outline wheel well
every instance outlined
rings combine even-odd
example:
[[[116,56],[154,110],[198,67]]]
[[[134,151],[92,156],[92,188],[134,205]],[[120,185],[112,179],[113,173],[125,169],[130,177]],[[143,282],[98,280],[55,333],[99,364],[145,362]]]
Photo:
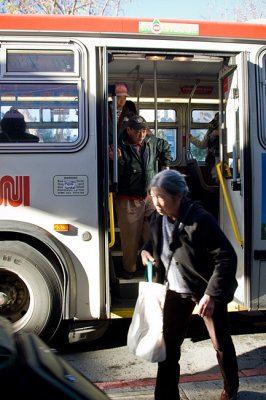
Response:
[[[58,258],[53,251],[53,250],[42,241],[28,234],[17,232],[1,231],[0,234],[0,241],[20,241],[28,244],[34,248],[42,254],[49,260],[56,270],[62,282],[64,282],[65,281],[61,263],[60,262]]]
[[[63,318],[68,320],[74,318],[76,311],[76,276],[75,267],[72,254],[68,248],[49,232],[44,229],[33,224],[20,221],[6,220],[1,220],[0,227],[0,241],[20,241],[28,244],[41,253],[53,266],[62,282],[64,298],[64,305]],[[65,296],[67,292],[69,296]]]

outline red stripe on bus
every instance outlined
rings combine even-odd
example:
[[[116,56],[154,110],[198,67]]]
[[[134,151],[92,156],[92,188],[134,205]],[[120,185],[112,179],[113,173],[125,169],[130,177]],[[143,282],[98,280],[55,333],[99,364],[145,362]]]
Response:
[[[139,33],[139,22],[152,22],[154,19],[146,18],[106,17],[92,16],[45,15],[15,15],[5,14],[0,16],[0,30],[15,31],[52,31],[75,32],[122,33]],[[218,38],[229,38],[266,39],[266,24],[257,24],[210,21],[189,21],[167,20],[159,18],[160,23],[185,24],[197,24],[199,27],[199,36]],[[156,37],[156,34],[150,34]],[[176,37],[180,37],[177,33]]]

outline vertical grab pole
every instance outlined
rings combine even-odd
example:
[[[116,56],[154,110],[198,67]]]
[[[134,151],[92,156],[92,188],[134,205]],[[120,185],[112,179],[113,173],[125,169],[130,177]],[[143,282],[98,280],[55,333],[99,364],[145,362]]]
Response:
[[[109,190],[109,211],[110,233],[110,241],[108,245],[110,249],[115,243],[115,231],[114,214],[113,193],[117,191],[118,177],[118,163],[117,150],[118,146],[117,141],[117,100],[115,92],[115,85],[109,86],[109,92],[111,93],[112,97],[112,132],[113,154],[113,174],[112,179],[111,186]]]
[[[154,72],[153,70],[154,78],[154,102],[155,106],[154,115],[154,125],[155,135],[157,138],[158,134],[158,104],[157,99],[158,95],[157,88],[157,61],[154,61]],[[158,161],[156,161],[156,169],[158,173]]]
[[[117,188],[118,180],[118,164],[117,151],[118,147],[117,140],[117,99],[115,93],[113,93],[112,100],[112,118],[113,122],[112,126],[113,150],[113,191],[115,192]]]
[[[157,61],[154,61],[154,97],[155,111],[154,118],[155,136],[159,135],[158,134],[158,104],[157,97],[158,99],[157,84]]]
[[[111,191],[109,194],[109,208],[110,226],[110,240],[109,245],[108,243],[109,248],[113,247],[115,243],[115,232],[114,215],[113,197],[113,193]]]

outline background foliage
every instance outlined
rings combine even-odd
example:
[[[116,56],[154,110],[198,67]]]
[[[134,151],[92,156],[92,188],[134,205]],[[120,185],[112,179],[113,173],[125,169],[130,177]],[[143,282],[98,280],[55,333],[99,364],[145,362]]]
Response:
[[[118,15],[123,11],[121,6],[131,0],[37,0],[1,0],[0,7],[0,13],[21,14],[54,14],[77,15]]]

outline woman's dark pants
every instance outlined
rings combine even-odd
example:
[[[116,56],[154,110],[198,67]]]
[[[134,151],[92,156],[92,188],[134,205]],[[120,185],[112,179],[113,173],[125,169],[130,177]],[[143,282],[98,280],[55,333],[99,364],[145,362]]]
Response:
[[[179,362],[181,354],[181,346],[185,338],[193,310],[195,306],[195,301],[190,297],[185,297],[168,289],[166,297],[164,309],[164,334],[167,356],[165,361],[158,363],[158,367],[155,391],[155,400],[176,400],[180,399],[178,387],[180,372]],[[228,394],[239,388],[239,383],[238,372],[238,368],[235,350],[229,331],[227,309],[227,305],[217,302],[212,317],[203,317],[204,321],[214,348],[216,351],[218,363],[224,380],[224,388]]]

